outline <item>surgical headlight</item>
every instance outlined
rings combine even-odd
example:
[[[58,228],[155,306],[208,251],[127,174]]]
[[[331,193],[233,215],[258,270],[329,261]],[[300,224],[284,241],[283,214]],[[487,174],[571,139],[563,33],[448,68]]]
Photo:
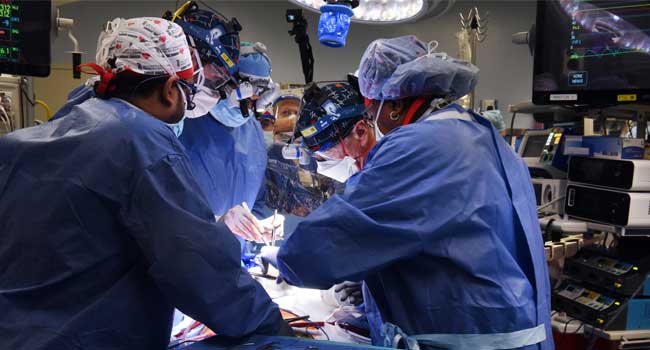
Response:
[[[327,4],[320,7],[321,14],[318,29],[319,40],[321,44],[329,47],[338,48],[345,46],[347,34],[348,34],[351,18],[355,13],[351,10],[359,6],[359,0],[327,0]]]

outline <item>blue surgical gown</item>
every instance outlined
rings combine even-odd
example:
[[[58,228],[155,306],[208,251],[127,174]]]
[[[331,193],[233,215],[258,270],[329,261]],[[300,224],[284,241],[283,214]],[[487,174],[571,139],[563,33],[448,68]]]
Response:
[[[96,97],[96,95],[92,87],[92,80],[91,80],[73,89],[68,95],[66,103],[49,119],[51,120],[55,120],[60,118],[69,114],[73,107],[91,98]]]
[[[258,121],[252,116],[241,126],[234,128],[225,126],[209,114],[198,118],[189,118],[185,120],[183,132],[179,138],[185,147],[192,164],[192,169],[201,188],[206,196],[214,214],[219,216],[223,215],[231,208],[244,202],[258,214],[258,210],[263,203],[264,178],[267,162],[267,152],[261,127]],[[256,204],[258,197],[262,200]]]
[[[456,117],[437,120],[425,120],[393,130],[373,148],[362,171],[350,178],[343,195],[335,195],[301,223],[280,249],[278,259],[279,271],[291,284],[323,289],[343,281],[364,281],[366,307],[374,345],[384,345],[383,325],[396,325],[407,335],[432,335],[436,347],[454,349],[491,349],[486,340],[501,342],[499,334],[523,330],[545,341],[527,349],[553,349],[550,328],[550,290],[542,237],[536,213],[535,198],[527,168],[485,119],[453,105],[436,113],[450,113]],[[486,348],[462,346],[475,334],[486,335],[481,341]]]
[[[168,344],[174,306],[219,333],[230,336],[258,333],[274,334],[281,326],[281,315],[262,287],[241,268],[238,242],[225,225],[217,222],[192,173],[189,159],[171,129],[162,122],[123,101],[92,98],[73,107],[65,117],[42,125],[21,130],[0,138],[0,343],[4,349],[165,349]]]

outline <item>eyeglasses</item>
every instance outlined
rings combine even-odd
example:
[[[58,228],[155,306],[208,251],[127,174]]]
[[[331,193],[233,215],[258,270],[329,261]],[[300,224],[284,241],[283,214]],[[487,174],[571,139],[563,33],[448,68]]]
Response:
[[[181,79],[177,80],[182,89],[183,88],[185,93],[187,105],[186,109],[189,110],[193,110],[196,106],[196,105],[193,101],[195,96],[197,92],[197,88],[196,85]]]

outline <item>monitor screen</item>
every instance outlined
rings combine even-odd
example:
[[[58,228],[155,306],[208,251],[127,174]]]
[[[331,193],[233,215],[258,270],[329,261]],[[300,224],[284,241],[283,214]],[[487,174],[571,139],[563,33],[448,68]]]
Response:
[[[575,104],[612,105],[621,103],[650,102],[650,1],[623,0],[619,1],[585,0],[554,0],[550,1],[538,1],[538,8],[535,40],[533,97],[535,104]]]
[[[50,45],[51,41],[52,10],[51,1],[43,0],[30,1],[24,0],[0,0],[0,73],[34,76],[48,76],[50,71],[51,59]]]
[[[527,139],[522,152],[522,157],[527,158],[536,158],[540,157],[543,151],[548,139],[548,134],[543,135],[528,135]]]

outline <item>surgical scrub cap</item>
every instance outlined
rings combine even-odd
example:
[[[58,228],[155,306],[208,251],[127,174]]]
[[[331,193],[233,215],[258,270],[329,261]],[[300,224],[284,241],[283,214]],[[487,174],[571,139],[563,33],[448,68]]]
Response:
[[[180,26],[161,18],[144,17],[128,19],[117,18],[109,22],[99,38],[96,55],[96,63],[105,70],[115,74],[125,71],[130,71],[144,75],[177,75],[184,79],[192,78],[193,72],[192,61],[185,34]]]
[[[256,43],[242,42],[241,46],[239,66],[240,72],[239,70],[240,75],[248,78],[252,80],[269,80],[271,77],[271,61],[266,53],[267,51],[266,46],[258,42]]]
[[[483,112],[482,111],[483,118],[484,117],[491,122],[494,127],[499,131],[505,130],[506,126],[505,125],[504,119],[500,111],[498,110],[488,110]]]
[[[377,100],[387,100],[429,95],[454,99],[460,98],[470,92],[476,85],[479,69],[470,63],[453,58],[443,53],[428,53],[427,44],[421,41],[414,36],[404,36],[390,39],[379,39],[372,42],[366,50],[361,60],[358,73],[360,89],[364,97]]]

